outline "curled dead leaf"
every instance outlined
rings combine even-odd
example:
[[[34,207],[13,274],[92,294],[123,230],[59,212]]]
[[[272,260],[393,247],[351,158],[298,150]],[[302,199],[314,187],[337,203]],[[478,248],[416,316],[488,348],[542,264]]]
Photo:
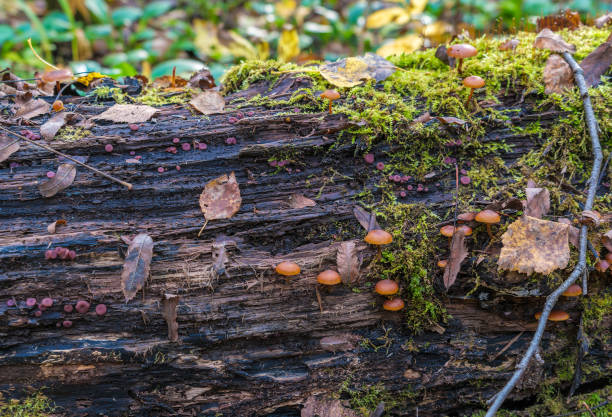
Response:
[[[610,12],[595,19],[594,22],[595,26],[600,29],[611,23],[612,23],[612,12]]]
[[[66,124],[73,124],[78,121],[82,121],[83,116],[70,112],[60,112],[55,115],[48,120],[41,126],[40,131],[42,137],[47,140],[52,140],[60,129]]]
[[[2,162],[8,158],[11,155],[16,152],[20,149],[19,140],[5,136],[0,136],[0,162]]]
[[[48,233],[53,234],[55,234],[58,228],[67,224],[66,220],[62,219],[60,219],[50,223],[47,227],[47,229]]]
[[[395,72],[396,67],[388,61],[380,56],[372,53],[368,53],[364,56],[352,57],[344,58],[335,62],[322,65],[319,68],[320,73],[327,81],[336,86],[341,87],[353,87],[361,84],[368,80],[373,79],[377,81],[381,81],[387,78]]]
[[[450,248],[450,255],[446,266],[444,270],[443,279],[444,285],[446,289],[450,288],[453,285],[460,270],[461,264],[466,257],[468,253],[465,241],[464,229],[460,227],[457,228],[452,237]]]
[[[607,41],[600,45],[581,61],[580,66],[583,69],[585,81],[588,87],[593,86],[597,86],[601,81],[601,76],[605,74],[612,65],[612,41]]]
[[[569,247],[568,240],[569,226],[566,224],[538,219],[527,216],[522,216],[512,223],[502,237],[503,246],[498,261],[499,269],[514,271],[526,274],[537,273],[548,274],[557,269],[566,267],[569,261]]]
[[[24,93],[18,93],[15,98],[15,117],[19,117],[25,119],[31,119],[40,115],[48,113],[51,109],[51,105],[42,99],[33,99],[32,92],[28,92]]]
[[[422,123],[426,123],[433,119],[429,112],[425,112],[416,118],[411,122],[411,124]]]
[[[338,274],[339,273],[344,284],[351,284],[357,281],[359,275],[360,263],[357,254],[356,241],[346,241],[341,243],[338,249],[336,258]]]
[[[298,193],[293,193],[295,194],[290,195],[288,199],[288,203],[291,208],[295,209],[299,209],[307,207],[311,207],[316,206],[316,202],[313,200],[308,198],[303,195]]]
[[[122,104],[115,104],[104,112],[91,118],[95,120],[106,120],[118,123],[128,123],[133,124],[147,122],[158,110],[148,105]]]
[[[556,34],[549,29],[546,28],[539,32],[535,39],[534,43],[534,47],[540,49],[545,49],[554,52],[559,53],[568,52],[572,54],[576,52],[576,46],[568,43],[563,40],[560,35]]]
[[[560,94],[572,89],[574,85],[573,77],[573,73],[568,63],[559,55],[555,54],[551,54],[548,58],[543,73],[543,79],[546,87],[545,92],[547,94],[555,93]]]
[[[150,265],[152,258],[154,242],[150,236],[141,232],[131,241],[125,258],[121,278],[122,288],[126,302],[130,301],[143,286],[150,273]]]
[[[590,226],[597,227],[602,223],[602,217],[600,213],[596,211],[592,210],[586,210],[582,212],[579,221],[582,225],[583,224]]]
[[[526,195],[525,215],[536,218],[541,219],[543,215],[547,214],[550,208],[550,195],[549,190],[545,188],[533,187],[529,187],[525,189]]]
[[[612,252],[612,230],[607,231],[602,237],[602,243],[606,249],[610,252]]]
[[[202,90],[209,89],[215,87],[215,83],[214,78],[208,68],[203,68],[192,75],[188,82],[189,87],[194,88],[198,88]]]
[[[378,230],[382,229],[378,223],[377,223],[375,215],[368,212],[364,209],[358,206],[355,206],[353,212],[354,215],[363,228],[367,231],[374,230]]]
[[[162,298],[162,315],[166,321],[168,326],[168,339],[173,342],[177,342],[179,338],[178,334],[177,311],[177,307],[179,300],[179,296],[172,294],[164,294]]]
[[[67,188],[72,184],[76,176],[77,170],[74,165],[65,163],[59,166],[55,176],[44,182],[39,185],[39,192],[45,197],[50,197]]]
[[[199,203],[203,214],[207,222],[211,220],[222,219],[226,219],[232,217],[240,209],[242,198],[241,200],[240,190],[234,172],[231,172],[229,176],[225,174],[208,182],[200,196]]]
[[[210,90],[205,90],[192,99],[189,103],[192,106],[201,113],[206,115],[211,114],[223,112],[225,105],[225,101],[222,95],[218,91]]]
[[[560,223],[567,224],[569,227],[569,233],[568,237],[569,243],[573,245],[574,247],[578,247],[579,245],[579,241],[580,229],[577,228],[573,226],[571,220],[570,220],[566,218],[559,218],[558,221]]]
[[[454,125],[462,127],[467,124],[467,121],[455,117],[449,116],[436,116],[438,117],[434,117],[443,124],[446,125]]]

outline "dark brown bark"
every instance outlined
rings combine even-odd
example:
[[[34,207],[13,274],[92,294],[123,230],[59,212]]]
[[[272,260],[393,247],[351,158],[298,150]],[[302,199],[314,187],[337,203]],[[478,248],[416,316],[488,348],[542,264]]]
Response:
[[[44,391],[59,407],[60,416],[104,415],[113,416],[184,415],[299,415],[300,407],[311,394],[337,393],[348,377],[356,387],[383,384],[390,394],[412,393],[406,404],[392,411],[400,415],[435,415],[462,415],[480,408],[510,375],[536,324],[529,318],[541,299],[530,294],[505,294],[497,290],[494,276],[471,298],[464,297],[475,284],[461,274],[445,305],[452,318],[448,324],[414,336],[403,328],[401,314],[384,312],[372,303],[378,299],[364,286],[359,294],[344,286],[322,294],[323,313],[319,309],[314,287],[317,273],[334,264],[339,239],[362,239],[363,232],[353,215],[354,195],[375,184],[362,173],[367,167],[354,147],[330,148],[339,133],[353,124],[344,114],[290,114],[291,109],[231,108],[232,99],[266,92],[280,98],[308,82],[303,79],[284,79],[270,91],[262,84],[228,98],[228,112],[204,118],[177,106],[168,106],[135,132],[126,125],[96,125],[91,136],[73,143],[54,141],[51,146],[73,156],[87,156],[90,165],[135,185],[132,192],[80,167],[73,186],[48,199],[40,196],[37,185],[58,161],[48,152],[25,143],[9,160],[23,165],[9,170],[7,161],[0,165],[0,361],[3,377],[0,390],[18,393],[27,387],[46,387]],[[147,232],[155,242],[150,280],[142,293],[126,304],[121,289],[121,271],[127,246],[120,236]],[[241,210],[231,219],[210,221],[199,239],[197,235],[204,221],[197,199],[207,181],[234,170],[243,196]],[[501,157],[509,164],[536,145],[536,138],[518,135],[502,124],[488,120],[485,141],[506,141],[514,149]],[[442,213],[452,204],[453,181],[444,181],[439,188],[432,184],[455,175],[449,171],[429,179],[430,191],[409,196],[410,202],[425,202]],[[164,294],[178,294],[179,343],[170,343],[160,300]],[[230,236],[238,245],[228,245],[226,275],[213,273],[211,247],[218,234]],[[321,337],[348,334],[366,338],[381,348],[347,342],[347,350],[331,352],[319,345]],[[267,158],[286,151],[299,152],[301,172],[275,173]],[[538,121],[544,125],[555,123],[561,112],[532,113],[526,104],[524,114],[509,121],[517,126]],[[174,137],[208,143],[207,151],[180,151],[175,155],[164,151]],[[280,260],[292,260],[302,266],[302,273],[287,283],[272,272]],[[53,297],[55,305],[37,319],[23,304],[27,297]],[[48,245],[67,247],[77,252],[76,261],[45,260],[44,253]],[[584,361],[603,368],[610,365],[610,351],[596,344]],[[510,401],[531,403],[538,380],[535,376],[514,393]],[[294,192],[316,200],[316,207],[289,209],[287,199]],[[573,338],[562,339],[551,332],[546,337],[547,354],[571,346]],[[80,299],[92,302],[89,314],[64,313],[62,306]],[[61,218],[68,221],[56,234],[49,235],[46,225]],[[78,111],[91,115],[102,112],[104,107],[81,104]],[[97,303],[106,303],[109,312],[101,318],[91,312]],[[142,164],[125,164],[131,150],[142,156]],[[521,330],[526,332],[502,354],[492,359]],[[227,117],[250,112],[254,114],[230,124]],[[4,301],[14,297],[21,308],[8,308]],[[74,321],[71,328],[55,327],[65,318]],[[586,376],[582,384],[597,384],[597,375]],[[226,137],[237,137],[238,145],[225,145]],[[110,142],[115,148],[109,155],[103,147]],[[375,253],[364,247],[368,261]],[[390,329],[385,340],[383,328]]]

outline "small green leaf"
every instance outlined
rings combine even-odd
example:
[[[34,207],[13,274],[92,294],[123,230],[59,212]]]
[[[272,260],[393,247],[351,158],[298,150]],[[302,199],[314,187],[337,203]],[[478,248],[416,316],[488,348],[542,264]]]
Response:
[[[85,0],[85,4],[88,10],[99,20],[105,23],[109,23],[109,13],[108,6],[105,0]]]
[[[4,44],[4,43],[9,41],[13,38],[15,34],[13,30],[10,26],[6,25],[0,25],[0,45]]]
[[[144,20],[158,17],[162,15],[168,11],[173,7],[173,3],[169,1],[157,1],[148,4],[144,9],[142,16]]]
[[[59,32],[63,32],[71,30],[71,25],[69,20],[63,12],[57,11],[52,11],[44,17],[43,21],[43,25],[45,29],[49,31],[54,30]]]
[[[127,53],[127,61],[131,63],[137,63],[145,60],[149,57],[149,53],[146,50],[142,49],[136,49]]]
[[[94,40],[110,36],[112,33],[112,26],[108,24],[102,25],[90,25],[85,28],[85,33],[88,40]]]
[[[103,58],[103,64],[107,66],[114,67],[115,67],[122,63],[127,61],[127,54],[121,52],[119,53],[115,53],[109,54]]]
[[[112,20],[115,26],[126,26],[130,24],[139,19],[142,15],[142,10],[138,8],[134,7],[121,7],[116,9],[112,13]]]
[[[176,75],[185,76],[187,77],[191,75],[195,72],[205,67],[203,63],[195,60],[187,59],[177,59],[163,62],[153,68],[151,76],[153,80],[154,79],[164,75],[168,75],[172,74],[173,67],[176,67]]]

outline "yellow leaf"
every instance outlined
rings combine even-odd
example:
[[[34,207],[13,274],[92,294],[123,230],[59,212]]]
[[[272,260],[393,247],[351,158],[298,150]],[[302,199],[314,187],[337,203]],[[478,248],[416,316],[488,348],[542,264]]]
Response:
[[[270,54],[270,50],[269,43],[264,41],[265,42],[261,42],[256,45],[257,50],[259,59],[261,60],[265,60],[269,58]]]
[[[194,44],[200,53],[204,55],[210,55],[220,49],[224,49],[220,43],[218,36],[218,32],[214,24],[200,19],[195,19],[193,23],[195,35]]]
[[[297,30],[294,29],[290,30],[285,30],[283,31],[279,40],[277,49],[278,59],[282,61],[289,61],[298,56],[300,52],[299,43],[299,39],[298,35]]]
[[[320,73],[327,81],[336,86],[341,87],[351,87],[362,84],[365,81],[372,79],[378,81],[382,81],[391,75],[397,69],[394,65],[377,55],[369,53],[364,56],[356,57],[349,57],[335,62],[322,65],[319,68]]]
[[[296,0],[281,0],[276,2],[275,7],[276,14],[284,19],[287,19],[292,16],[297,6]]]
[[[425,9],[428,2],[428,0],[411,0],[410,3],[409,10],[410,8],[410,14],[413,15],[422,13]]]
[[[247,59],[258,59],[259,56],[257,48],[249,41],[235,32],[229,32],[229,35],[232,41],[229,45],[227,49],[234,57],[243,57]]]
[[[406,22],[410,18],[410,14],[404,8],[400,7],[392,7],[380,10],[379,10],[369,15],[366,21],[366,28],[371,29],[375,29],[380,28],[390,23],[395,22],[398,20]]]
[[[89,83],[95,80],[95,79],[99,79],[107,77],[107,76],[97,72],[93,72],[78,78],[75,81],[86,86],[89,86]]]
[[[381,56],[386,57],[393,55],[398,55],[404,53],[409,53],[419,49],[422,46],[423,42],[422,38],[418,35],[414,34],[410,34],[399,38],[392,41],[382,46],[377,50],[377,54]]]

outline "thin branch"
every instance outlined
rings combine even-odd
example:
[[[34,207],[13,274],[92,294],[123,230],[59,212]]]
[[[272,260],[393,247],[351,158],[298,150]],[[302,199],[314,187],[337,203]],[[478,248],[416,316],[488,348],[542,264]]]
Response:
[[[16,133],[0,125],[0,129],[21,139],[31,144],[42,148],[50,152],[54,153],[74,162],[75,163],[88,169],[104,177],[120,184],[124,186],[130,190],[133,188],[133,185],[127,182],[121,180],[103,172],[70,156],[56,150],[47,145],[35,142],[22,135]]]
[[[537,351],[545,330],[547,320],[560,295],[581,276],[586,267],[587,243],[587,226],[583,225],[580,229],[579,252],[579,260],[571,274],[560,286],[547,297],[538,325],[528,348],[513,375],[503,388],[493,397],[489,400],[492,404],[484,417],[493,417],[504,401],[521,378],[528,366],[530,361]],[[585,120],[592,143],[593,163],[585,206],[585,210],[591,210],[598,185],[598,180],[603,158],[600,141],[598,135],[598,128],[582,69],[576,62],[570,53],[564,52],[563,57],[571,67],[583,101]]]
[[[582,408],[577,410],[563,414],[554,415],[548,416],[546,417],[566,417],[571,416],[577,414],[585,413],[584,409]],[[605,406],[609,404],[611,402],[607,400],[590,408],[592,410],[594,410]]]

